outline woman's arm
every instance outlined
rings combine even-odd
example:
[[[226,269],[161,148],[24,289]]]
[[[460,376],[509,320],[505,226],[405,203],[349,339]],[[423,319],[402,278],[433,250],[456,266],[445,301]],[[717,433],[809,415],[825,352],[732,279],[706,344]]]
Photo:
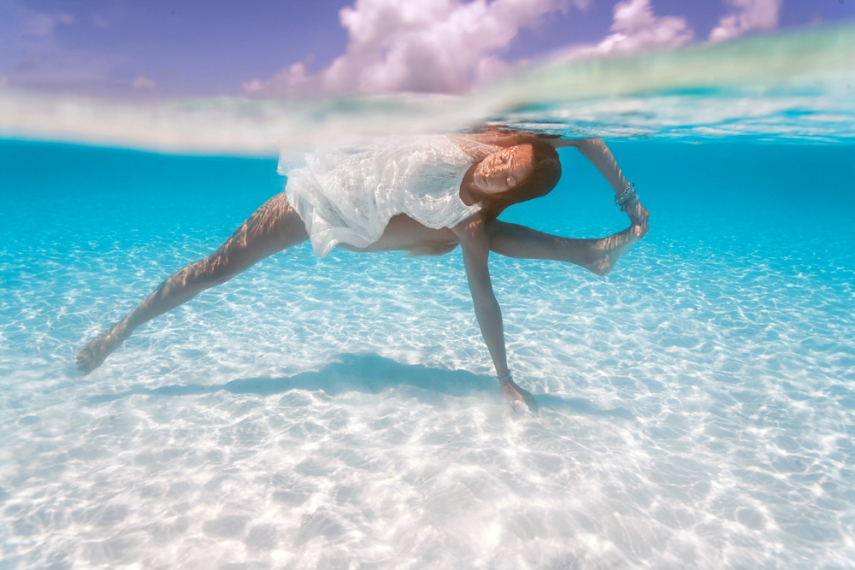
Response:
[[[534,141],[546,143],[556,149],[571,147],[577,148],[598,170],[606,179],[619,196],[627,187],[627,182],[612,153],[601,138],[564,139],[556,136],[541,136],[525,133],[504,133],[497,130],[473,135],[467,135],[481,142],[498,146],[507,147]]]
[[[611,152],[602,139],[598,138],[568,139],[554,139],[547,141],[556,148],[569,147],[575,147],[594,165],[612,187],[616,194],[620,195],[627,187],[627,181]]]
[[[514,383],[510,376],[507,362],[501,310],[493,290],[489,272],[488,261],[490,249],[490,241],[485,231],[485,224],[482,218],[477,215],[451,228],[461,244],[468,283],[480,329],[493,361],[503,393],[507,399],[524,401],[530,409],[535,410],[536,405],[531,395]]]
[[[494,293],[489,272],[488,262],[490,243],[484,229],[484,223],[479,216],[474,216],[452,228],[461,243],[465,268],[469,287],[479,325],[500,380],[509,374],[506,356],[501,310]]]
[[[566,147],[575,147],[593,164],[604,177],[613,189],[617,197],[622,195],[629,188],[629,184],[610,150],[601,138],[568,139],[552,139],[545,141],[557,148]],[[647,232],[649,213],[635,196],[631,196],[622,206],[622,210],[630,217],[633,225],[642,228],[641,238]]]

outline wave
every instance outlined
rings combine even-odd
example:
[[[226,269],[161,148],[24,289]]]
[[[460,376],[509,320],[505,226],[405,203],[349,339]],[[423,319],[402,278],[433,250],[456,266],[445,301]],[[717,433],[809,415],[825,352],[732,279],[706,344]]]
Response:
[[[344,135],[407,134],[429,132],[459,132],[495,125],[568,136],[601,136],[611,138],[657,138],[687,140],[745,137],[766,141],[853,142],[855,131],[855,24],[760,36],[721,44],[633,56],[580,60],[567,54],[513,73],[486,88],[465,96],[403,94],[319,99],[219,97],[133,101],[30,92],[7,88],[0,90],[0,137],[87,143],[158,151],[247,155],[270,155],[315,144]]]

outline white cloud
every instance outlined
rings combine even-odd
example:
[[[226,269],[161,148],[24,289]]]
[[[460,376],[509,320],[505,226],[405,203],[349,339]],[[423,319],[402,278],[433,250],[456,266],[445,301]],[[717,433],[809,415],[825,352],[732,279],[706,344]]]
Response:
[[[708,40],[715,43],[732,39],[752,30],[771,30],[777,28],[781,4],[782,0],[726,0],[729,8],[729,13],[722,17],[717,26],[711,32]]]
[[[97,28],[105,30],[111,28],[111,23],[109,19],[104,16],[100,14],[93,14],[91,17],[92,24]]]
[[[62,42],[57,32],[61,26],[77,25],[75,17],[67,13],[58,11],[42,12],[32,10],[13,2],[4,3],[0,0],[0,16],[3,20],[4,28],[12,31],[0,37],[0,56],[9,82],[19,87],[52,88],[72,88],[101,82],[109,75],[112,68],[125,60],[118,54],[95,52],[70,48]]]
[[[157,88],[157,83],[144,75],[140,75],[134,79],[131,83],[131,87],[134,89],[138,89],[149,90]]]
[[[23,37],[31,39],[44,39],[51,38],[57,26],[61,24],[68,25],[74,23],[74,18],[69,14],[61,12],[30,12],[29,16],[22,27],[21,31]]]
[[[120,3],[110,3],[100,2],[91,4],[99,8],[89,14],[89,18],[92,25],[97,28],[104,30],[111,29],[117,24],[127,20],[127,14],[122,8]]]
[[[348,31],[349,40],[346,52],[318,74],[309,75],[304,64],[298,63],[282,70],[270,80],[255,79],[242,85],[247,93],[271,94],[426,92],[454,93],[466,91],[480,79],[494,76],[506,65],[495,55],[505,50],[521,28],[535,27],[547,14],[568,10],[570,6],[585,8],[591,0],[472,0],[356,0],[355,6],[340,10],[340,22]]]
[[[265,82],[259,79],[254,79],[249,81],[242,83],[242,88],[245,93],[250,94],[262,93],[265,89]]]
[[[685,18],[673,16],[655,16],[650,0],[625,0],[614,5],[613,22],[609,34],[598,45],[577,46],[563,53],[564,57],[577,58],[592,57],[609,54],[628,54],[650,49],[659,49],[677,47],[690,43],[694,37],[694,32],[689,26]]]

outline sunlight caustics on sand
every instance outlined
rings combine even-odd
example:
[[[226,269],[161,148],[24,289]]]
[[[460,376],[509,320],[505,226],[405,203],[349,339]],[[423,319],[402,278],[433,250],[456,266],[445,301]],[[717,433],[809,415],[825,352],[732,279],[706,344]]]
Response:
[[[275,160],[187,157],[36,143],[2,142],[4,188],[0,220],[0,433],[0,529],[5,563],[24,568],[122,565],[208,567],[241,562],[256,567],[410,566],[525,567],[846,567],[855,559],[852,443],[855,275],[853,204],[824,193],[851,158],[852,147],[824,145],[689,144],[640,141],[613,145],[655,215],[655,227],[606,280],[560,264],[495,258],[492,277],[503,309],[514,377],[536,394],[543,408],[540,417],[517,416],[501,399],[471,308],[459,255],[421,259],[336,252],[320,260],[307,245],[277,256],[141,329],[97,371],[83,378],[74,371],[74,354],[83,342],[127,311],[168,273],[211,250],[276,187]],[[506,219],[571,236],[603,235],[625,224],[594,169],[576,154],[561,151],[567,178],[549,197],[522,207]]]

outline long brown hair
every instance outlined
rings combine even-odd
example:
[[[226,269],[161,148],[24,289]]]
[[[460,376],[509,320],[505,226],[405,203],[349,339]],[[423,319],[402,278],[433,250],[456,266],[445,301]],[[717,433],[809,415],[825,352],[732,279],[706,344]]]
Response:
[[[509,206],[547,195],[556,186],[561,176],[561,166],[557,151],[549,144],[539,141],[534,141],[529,143],[522,143],[531,145],[533,150],[533,171],[523,182],[503,193],[489,195],[482,193],[477,198],[482,202],[482,211],[486,216],[486,220],[493,220]]]

